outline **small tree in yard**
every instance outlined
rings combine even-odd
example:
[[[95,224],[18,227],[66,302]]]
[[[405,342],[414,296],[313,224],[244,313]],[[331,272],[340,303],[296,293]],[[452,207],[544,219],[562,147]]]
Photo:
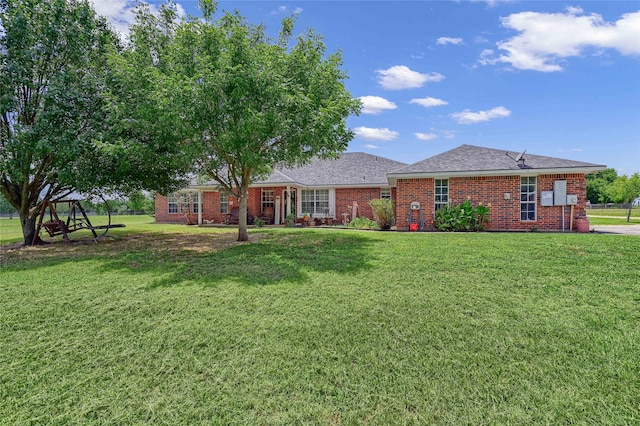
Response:
[[[346,125],[347,116],[359,112],[360,103],[349,94],[343,82],[346,78],[339,54],[327,55],[321,37],[310,31],[297,38],[295,45],[289,45],[293,27],[293,18],[284,19],[279,40],[272,40],[265,35],[263,27],[249,24],[238,14],[226,13],[214,21],[215,4],[211,1],[202,0],[201,5],[205,19],[176,23],[174,38],[169,42],[167,59],[172,65],[168,70],[165,91],[171,93],[173,104],[178,106],[189,132],[187,151],[191,154],[199,174],[214,179],[224,190],[239,199],[239,242],[248,240],[247,221],[248,186],[258,178],[268,176],[277,165],[294,166],[310,162],[313,157],[334,158],[346,149],[354,134]],[[148,14],[143,21],[159,28],[160,22]]]
[[[617,178],[608,188],[608,193],[614,202],[625,203],[629,204],[627,219],[629,223],[632,209],[632,203],[636,198],[640,197],[640,173],[636,173],[630,177],[624,175]]]
[[[615,181],[618,176],[616,170],[612,168],[607,169],[593,174],[586,174],[587,188],[587,199],[592,203],[607,203],[612,201],[608,192],[609,185]]]

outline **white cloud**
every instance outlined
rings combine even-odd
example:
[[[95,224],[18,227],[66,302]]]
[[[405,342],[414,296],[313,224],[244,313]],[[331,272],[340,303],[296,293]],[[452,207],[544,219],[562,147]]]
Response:
[[[489,7],[493,7],[497,5],[499,3],[509,3],[513,1],[514,0],[472,0],[470,1],[475,3],[479,2],[483,2],[486,3]]]
[[[449,130],[445,130],[441,132],[444,138],[449,139],[454,139],[456,135],[456,131]]]
[[[514,68],[547,72],[562,71],[563,67],[559,63],[561,59],[582,55],[588,48],[603,49],[614,49],[623,55],[631,56],[640,55],[640,11],[626,14],[615,22],[605,22],[599,14],[583,15],[583,10],[577,7],[569,7],[565,13],[548,13],[526,12],[513,14],[501,19],[503,26],[520,32],[515,37],[497,43],[498,49],[503,52],[497,57],[492,57],[492,52],[486,50],[481,54],[480,63],[487,65],[499,62],[511,64]]]
[[[439,45],[453,44],[455,45],[459,44],[463,42],[463,39],[461,38],[444,37],[440,37],[439,39],[438,37],[436,44]]]
[[[448,104],[448,102],[440,99],[429,97],[425,97],[427,98],[421,98],[413,99],[409,102],[412,104],[416,104],[420,105],[424,107],[432,107],[446,105]]]
[[[133,13],[133,9],[135,6],[135,1],[127,0],[90,0],[97,14],[105,17],[115,30],[123,34],[129,34],[129,26],[135,21],[135,16]]]
[[[510,116],[511,111],[504,107],[500,106],[487,111],[483,111],[473,112],[467,109],[461,112],[451,114],[451,117],[455,119],[458,123],[463,124],[472,124],[489,121],[493,119],[502,118]]]
[[[416,88],[420,88],[427,82],[437,82],[442,81],[445,77],[438,73],[433,73],[425,74],[414,71],[403,65],[397,65],[385,70],[377,70],[378,80],[381,86],[386,89],[393,90],[398,90]]]
[[[359,98],[362,103],[362,114],[369,114],[378,115],[385,110],[392,110],[397,108],[396,104],[384,98],[376,96],[363,96]]]
[[[435,139],[438,137],[437,134],[431,133],[414,133],[417,139],[426,141]]]
[[[136,0],[89,0],[97,14],[106,18],[115,30],[124,36],[129,35],[129,27],[136,20],[133,11],[136,5]],[[183,17],[187,14],[184,9],[180,4],[176,3],[176,10],[179,17]],[[152,14],[158,14],[158,8],[150,3],[149,7]]]
[[[365,143],[364,148],[369,149],[379,149],[379,147],[375,145],[370,144],[366,144]]]
[[[362,127],[358,127],[354,129],[354,131],[357,137],[366,140],[371,140],[390,141],[395,139],[399,135],[398,132],[392,131],[387,128],[374,128]]]
[[[279,6],[277,9],[272,12],[271,11],[271,15],[282,14],[292,14],[297,15],[303,12],[303,8],[297,7],[293,10],[286,6]]]

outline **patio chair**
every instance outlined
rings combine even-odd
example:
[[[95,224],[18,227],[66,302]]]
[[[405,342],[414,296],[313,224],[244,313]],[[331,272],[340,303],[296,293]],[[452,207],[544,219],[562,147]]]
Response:
[[[226,223],[229,224],[239,224],[239,207],[232,207],[227,215],[226,219]]]

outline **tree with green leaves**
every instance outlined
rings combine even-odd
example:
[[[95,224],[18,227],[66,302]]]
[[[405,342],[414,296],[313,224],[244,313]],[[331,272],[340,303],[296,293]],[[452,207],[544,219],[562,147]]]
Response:
[[[25,244],[40,241],[35,232],[37,218],[43,202],[62,198],[76,192],[87,192],[98,189],[126,191],[143,187],[164,187],[178,175],[170,160],[179,149],[175,145],[174,130],[156,129],[147,125],[151,120],[145,107],[149,104],[158,105],[159,95],[146,82],[155,82],[154,75],[140,74],[120,55],[118,38],[110,29],[104,19],[97,17],[87,0],[0,0],[0,184],[0,191],[19,213]],[[155,138],[166,133],[172,137]]]
[[[597,203],[607,203],[612,201],[608,193],[608,188],[611,183],[615,181],[618,176],[616,170],[612,168],[607,169],[596,173],[586,175],[587,187],[587,200],[594,204]]]
[[[8,214],[10,218],[13,218],[13,215],[15,215],[16,211],[14,207],[8,202],[2,193],[0,193],[0,214]]]
[[[629,222],[633,206],[632,205],[633,201],[640,196],[640,173],[636,173],[630,177],[623,175],[618,177],[608,188],[608,194],[614,202],[623,203],[628,203],[629,205],[627,218],[627,222]]]
[[[171,40],[166,56],[159,59],[169,61],[165,91],[173,95],[172,105],[178,106],[189,132],[187,152],[191,153],[197,173],[214,179],[220,187],[239,199],[239,241],[248,241],[247,224],[248,189],[252,182],[271,173],[276,165],[295,166],[310,162],[314,156],[321,158],[335,158],[346,148],[354,133],[346,126],[347,116],[359,113],[360,104],[344,87],[346,77],[339,53],[328,54],[320,36],[310,30],[296,38],[295,44],[291,43],[294,25],[294,17],[284,18],[279,38],[275,41],[267,36],[263,27],[250,24],[238,14],[226,12],[219,19],[214,19],[215,6],[214,2],[202,0],[203,19],[175,23],[175,37]],[[137,22],[154,23],[150,33],[167,27],[166,22],[148,15]]]

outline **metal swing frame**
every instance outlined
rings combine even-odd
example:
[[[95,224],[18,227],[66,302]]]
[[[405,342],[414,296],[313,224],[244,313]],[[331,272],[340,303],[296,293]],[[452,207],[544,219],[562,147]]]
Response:
[[[106,207],[108,218],[108,225],[93,226],[86,212],[81,204],[81,200],[75,199],[71,199],[51,201],[46,201],[42,204],[38,219],[38,222],[32,243],[35,244],[40,233],[43,228],[51,238],[62,234],[64,241],[71,245],[72,241],[69,237],[69,234],[83,229],[91,231],[93,236],[92,240],[95,244],[100,239],[108,236],[109,229],[126,227],[124,224],[111,224],[111,213],[108,204],[105,199],[101,197]],[[56,206],[60,204],[67,204],[69,211],[66,220],[61,220],[58,214]],[[49,220],[43,221],[47,210],[49,211]],[[100,234],[96,231],[102,231]]]

